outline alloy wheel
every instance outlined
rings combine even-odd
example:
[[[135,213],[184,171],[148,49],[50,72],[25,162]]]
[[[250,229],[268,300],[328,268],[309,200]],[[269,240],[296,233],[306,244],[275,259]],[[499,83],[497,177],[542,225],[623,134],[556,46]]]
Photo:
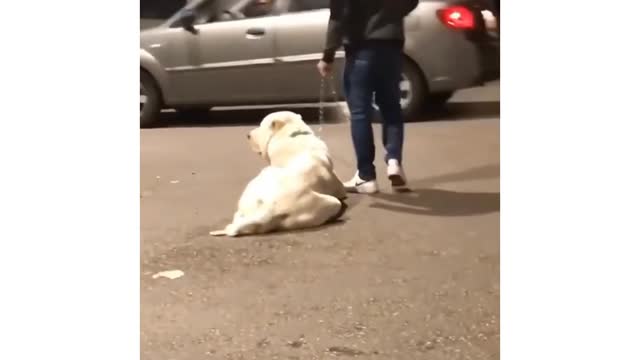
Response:
[[[401,79],[399,83],[400,93],[400,104],[402,109],[405,110],[409,105],[413,99],[412,98],[413,96],[412,85],[408,77],[403,73],[401,75]],[[373,102],[373,107],[379,112],[379,108],[375,102],[375,93],[374,95]]]

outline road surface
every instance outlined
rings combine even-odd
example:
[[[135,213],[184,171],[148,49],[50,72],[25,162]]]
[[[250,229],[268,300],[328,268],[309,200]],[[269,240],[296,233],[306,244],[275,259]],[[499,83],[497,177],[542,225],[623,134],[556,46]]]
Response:
[[[246,134],[266,111],[214,111],[209,122],[172,121],[167,128],[141,130],[141,359],[146,360],[250,359],[329,359],[333,358],[388,359],[499,359],[499,209],[499,85],[460,93],[446,112],[435,116],[437,120],[407,124],[405,162],[413,194],[391,195],[379,160],[382,193],[375,196],[350,196],[347,217],[340,223],[313,230],[234,239],[212,238],[207,233],[224,225],[230,218],[241,190],[264,164],[246,145]],[[338,175],[346,179],[353,174],[353,156],[347,123],[334,123],[323,126],[320,136],[327,142],[333,154]],[[154,278],[156,272],[180,270],[184,275],[176,279]],[[310,122],[317,110],[300,109]]]

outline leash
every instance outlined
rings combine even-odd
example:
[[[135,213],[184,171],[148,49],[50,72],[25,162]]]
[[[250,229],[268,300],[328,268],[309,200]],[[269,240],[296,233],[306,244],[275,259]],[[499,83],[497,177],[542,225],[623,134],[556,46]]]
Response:
[[[321,133],[323,129],[324,119],[324,110],[326,105],[325,100],[326,87],[325,83],[326,83],[325,77],[321,76],[320,89],[318,113],[318,121],[319,125],[318,129],[318,133]],[[337,93],[333,74],[329,75],[330,89],[332,96],[332,100],[334,104],[338,103],[338,97]]]
[[[324,119],[324,109],[326,105],[325,100],[326,77],[321,76],[320,89],[318,113],[318,122],[319,124],[317,132],[318,132],[318,137],[322,137],[320,135],[323,129]],[[334,105],[339,103],[338,95],[336,89],[333,73],[328,76],[330,83],[330,90],[332,94],[332,98]],[[349,162],[341,158],[337,157],[333,157],[333,161],[337,160],[346,166],[350,166]],[[343,117],[348,115],[345,115],[342,108],[339,109],[340,113],[339,116]]]

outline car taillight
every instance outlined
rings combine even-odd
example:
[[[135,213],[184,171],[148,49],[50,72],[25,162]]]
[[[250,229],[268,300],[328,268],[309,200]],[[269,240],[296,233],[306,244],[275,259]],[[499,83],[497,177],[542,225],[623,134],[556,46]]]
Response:
[[[440,20],[447,26],[454,29],[459,29],[463,30],[472,29],[475,27],[475,20],[473,12],[467,8],[462,6],[452,6],[437,11],[437,15]]]

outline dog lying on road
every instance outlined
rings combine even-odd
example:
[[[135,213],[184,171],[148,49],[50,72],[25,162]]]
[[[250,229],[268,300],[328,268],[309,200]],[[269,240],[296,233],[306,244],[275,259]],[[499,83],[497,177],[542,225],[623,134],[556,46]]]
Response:
[[[343,201],[346,197],[345,189],[334,172],[327,145],[315,135],[299,114],[287,111],[280,111],[268,115],[261,121],[260,125],[249,133],[248,137],[251,148],[266,160],[268,164],[247,186],[240,198],[236,212],[231,223],[221,230],[210,232],[214,236],[234,236],[265,233],[280,230],[292,230],[319,226],[338,219],[345,213],[347,206]]]

